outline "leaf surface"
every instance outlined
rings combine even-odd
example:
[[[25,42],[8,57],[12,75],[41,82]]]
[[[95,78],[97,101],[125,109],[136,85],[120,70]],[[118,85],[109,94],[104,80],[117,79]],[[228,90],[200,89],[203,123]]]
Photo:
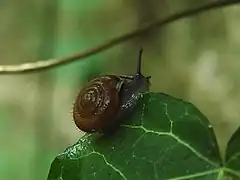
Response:
[[[75,144],[67,149],[56,157],[53,162],[48,176],[48,180],[106,180],[110,179],[115,180],[185,180],[209,180],[220,179],[228,172],[232,172],[231,168],[234,169],[232,165],[229,168],[223,167],[216,139],[211,125],[205,116],[192,104],[162,93],[146,93],[139,100],[131,116],[126,119],[119,128],[116,133],[110,136],[105,136],[97,134],[86,134]],[[240,178],[235,174],[229,175],[232,177]]]
[[[240,128],[237,129],[237,130],[232,136],[228,144],[226,152],[225,165],[226,169],[226,173],[225,173],[227,177],[231,177],[232,179],[233,180],[239,180],[240,178]]]

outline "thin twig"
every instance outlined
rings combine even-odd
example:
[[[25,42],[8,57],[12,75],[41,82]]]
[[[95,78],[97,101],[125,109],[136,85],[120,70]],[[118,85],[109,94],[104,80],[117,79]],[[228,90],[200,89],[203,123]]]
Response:
[[[75,53],[71,55],[60,58],[44,60],[39,61],[30,63],[25,63],[17,65],[6,65],[0,66],[0,74],[12,74],[37,71],[43,70],[47,69],[73,62],[77,60],[85,58],[103,51],[113,46],[140,35],[153,28],[163,26],[180,19],[192,16],[210,10],[214,9],[228,6],[240,3],[240,0],[221,0],[223,1],[218,1],[193,9],[188,10],[178,13],[174,14],[167,18],[162,20],[159,20],[155,22],[128,33],[112,39],[100,45],[79,53]]]

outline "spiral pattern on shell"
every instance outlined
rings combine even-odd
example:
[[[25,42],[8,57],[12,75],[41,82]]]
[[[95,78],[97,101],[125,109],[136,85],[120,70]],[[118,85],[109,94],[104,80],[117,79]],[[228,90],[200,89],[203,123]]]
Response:
[[[81,90],[78,96],[74,105],[73,116],[76,126],[83,131],[88,132],[102,132],[105,126],[106,126],[112,122],[110,121],[114,121],[114,117],[118,110],[120,104],[119,95],[117,88],[120,79],[115,76],[102,76],[91,81]]]

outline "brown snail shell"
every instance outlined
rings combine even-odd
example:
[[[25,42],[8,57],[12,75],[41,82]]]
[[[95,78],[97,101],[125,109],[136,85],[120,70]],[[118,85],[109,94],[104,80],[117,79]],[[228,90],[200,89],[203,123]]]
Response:
[[[141,59],[142,49],[139,54],[138,66],[137,67],[137,72],[135,76],[121,76],[109,75],[101,76],[92,80],[86,84],[84,88],[80,91],[75,102],[73,110],[73,118],[76,125],[82,131],[90,133],[95,132],[106,133],[111,131],[129,111],[133,107],[134,103],[128,103],[136,100],[133,97],[134,94],[138,94],[149,90],[149,81],[150,77],[144,77],[141,73]]]
[[[74,106],[74,110],[73,114],[75,123],[77,127],[83,131],[88,132],[92,132],[96,131],[100,132],[103,128],[108,122],[116,114],[118,109],[120,105],[119,92],[117,88],[120,81],[119,77],[113,76],[102,76],[91,81],[81,90],[78,96]]]

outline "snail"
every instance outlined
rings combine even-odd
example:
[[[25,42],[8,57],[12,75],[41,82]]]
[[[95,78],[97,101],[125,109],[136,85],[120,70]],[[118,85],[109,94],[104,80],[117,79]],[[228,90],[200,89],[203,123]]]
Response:
[[[101,133],[105,133],[112,132],[119,125],[121,121],[133,108],[140,94],[149,91],[150,81],[151,76],[146,77],[142,75],[141,70],[142,59],[142,55],[143,49],[139,50],[139,57],[137,63],[137,73],[133,76],[122,75],[118,76],[114,75],[104,75],[91,80],[81,89],[78,95],[74,104],[73,111],[73,118],[76,125],[79,129],[85,132],[90,133],[96,132]]]

